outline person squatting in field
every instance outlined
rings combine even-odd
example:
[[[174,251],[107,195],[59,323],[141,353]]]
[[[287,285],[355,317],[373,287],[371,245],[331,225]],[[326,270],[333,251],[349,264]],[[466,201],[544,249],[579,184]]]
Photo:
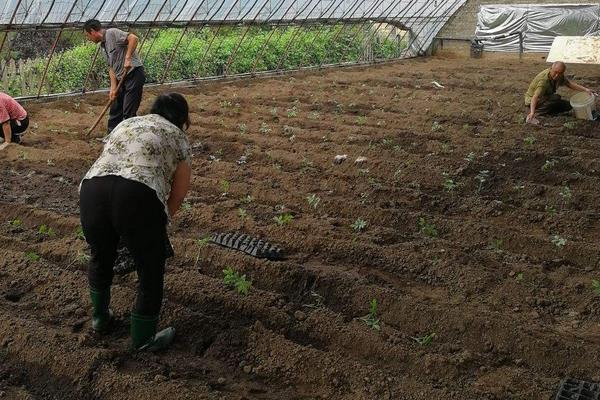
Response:
[[[4,149],[12,143],[18,144],[21,140],[21,136],[29,126],[29,118],[27,112],[19,103],[6,93],[0,92],[0,124],[2,127],[2,133],[0,136],[0,150]]]
[[[131,338],[134,349],[157,350],[168,347],[173,339],[175,332],[171,326],[157,333],[158,320],[162,302],[164,273],[168,239],[167,228],[168,220],[178,211],[189,188],[191,176],[191,152],[188,139],[184,131],[189,127],[189,108],[186,100],[181,94],[171,93],[157,96],[148,115],[127,119],[120,123],[108,136],[102,153],[84,177],[80,186],[80,216],[84,235],[91,248],[91,256],[88,272],[89,287],[92,304],[92,328],[101,333],[109,329],[113,314],[109,307],[113,270],[119,242],[123,242],[133,257],[138,275],[137,297],[131,316]]]

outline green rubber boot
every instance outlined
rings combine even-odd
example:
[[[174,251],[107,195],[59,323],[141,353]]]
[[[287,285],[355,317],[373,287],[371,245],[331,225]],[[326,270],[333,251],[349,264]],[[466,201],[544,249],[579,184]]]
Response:
[[[110,288],[101,291],[91,288],[90,289],[90,296],[92,304],[92,329],[97,332],[107,332],[113,317],[113,312],[109,309],[110,299]]]
[[[131,315],[131,338],[134,349],[148,351],[157,351],[165,349],[169,347],[173,340],[175,335],[175,329],[171,327],[168,327],[156,333],[158,322],[158,315],[152,316],[145,316],[133,313]]]

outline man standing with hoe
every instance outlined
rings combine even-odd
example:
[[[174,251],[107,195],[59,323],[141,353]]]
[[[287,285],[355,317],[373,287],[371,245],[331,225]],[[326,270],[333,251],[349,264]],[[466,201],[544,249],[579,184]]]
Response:
[[[141,102],[145,77],[144,69],[136,50],[138,43],[138,37],[131,33],[125,32],[116,28],[103,29],[100,21],[92,19],[85,22],[84,29],[87,39],[95,43],[100,43],[109,67],[110,85],[110,91],[109,98],[112,103],[110,110],[108,122],[108,134],[122,121],[136,116]],[[118,83],[123,80],[120,89]]]

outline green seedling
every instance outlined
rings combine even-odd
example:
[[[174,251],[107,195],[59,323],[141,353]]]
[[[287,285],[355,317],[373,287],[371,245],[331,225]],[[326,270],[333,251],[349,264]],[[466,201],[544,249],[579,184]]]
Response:
[[[424,219],[426,218],[420,217],[418,223],[419,229],[422,234],[428,237],[433,238],[437,237],[438,233],[437,229],[433,223],[429,223]]]
[[[446,179],[443,186],[445,191],[450,192],[454,191],[459,185],[452,179],[448,178],[449,179]]]
[[[566,239],[561,237],[558,235],[554,235],[551,237],[551,241],[557,248],[561,248],[565,246],[567,242],[567,240]]]
[[[592,280],[592,286],[597,295],[599,295],[600,297],[600,280]]]
[[[51,228],[44,224],[43,224],[39,226],[38,230],[38,234],[43,235],[48,237],[52,237],[55,236],[55,233],[52,228]]]
[[[245,123],[239,123],[238,125],[238,129],[240,133],[241,134],[245,134],[247,129],[247,127]]]
[[[526,144],[531,146],[532,145],[536,142],[536,138],[532,136],[528,136],[523,139]]]
[[[316,309],[320,309],[325,307],[324,302],[324,297],[318,293],[314,291],[311,290],[310,294],[310,303],[304,304],[303,305],[304,307]]]
[[[273,218],[273,219],[277,225],[282,226],[290,224],[293,220],[294,218],[292,214],[288,213],[284,213],[277,216]]]
[[[238,209],[238,214],[240,218],[240,219],[244,220],[248,218],[247,211],[245,209],[241,208]]]
[[[524,273],[522,272],[521,272],[517,274],[515,278],[518,282],[521,282],[522,281],[524,277]]]
[[[271,108],[270,112],[272,116],[272,117],[276,118],[278,113],[278,107],[275,107]]]
[[[475,179],[479,182],[478,191],[479,192],[481,192],[485,184],[489,180],[490,176],[490,171],[488,170],[482,170],[476,175]]]
[[[186,201],[182,203],[181,208],[182,210],[186,211],[190,211],[192,209],[192,205],[188,202]]]
[[[491,248],[497,251],[501,251],[502,249],[503,244],[503,240],[501,239],[494,239],[491,244]]]
[[[78,264],[83,265],[84,265],[88,264],[91,258],[91,256],[90,255],[80,251],[78,251],[75,260]]]
[[[81,240],[85,240],[85,236],[83,230],[84,229],[80,226],[77,227],[75,234],[77,239]]]
[[[370,172],[371,171],[367,168],[363,168],[365,169],[358,169],[358,172],[360,176],[367,176]]]
[[[369,328],[379,331],[381,329],[380,325],[380,321],[377,315],[378,306],[377,301],[376,299],[372,299],[370,303],[369,310],[369,314],[361,319],[362,321],[366,323]]]
[[[287,117],[289,118],[293,118],[297,116],[297,113],[298,111],[296,106],[295,106],[290,109],[287,110]]]
[[[420,345],[424,347],[426,347],[430,345],[436,335],[435,333],[431,333],[420,337],[411,337],[411,339],[418,343]]]
[[[244,197],[241,198],[240,201],[243,204],[249,204],[253,202],[254,200],[254,198],[250,195],[249,194]]]
[[[315,120],[320,118],[320,113],[316,111],[313,111],[308,114],[309,119]]]
[[[367,117],[365,116],[358,116],[356,120],[356,123],[359,125],[365,125],[367,121]]]
[[[469,162],[469,163],[474,161],[476,157],[476,154],[474,152],[470,152],[464,159],[465,161]]]
[[[563,127],[569,130],[572,130],[576,128],[577,126],[576,122],[574,121],[568,121],[570,122],[565,122],[563,125]]]
[[[22,221],[19,219],[17,218],[10,221],[9,222],[10,226],[14,227],[15,228],[20,228],[22,225]]]
[[[267,124],[263,122],[260,127],[259,129],[259,133],[264,134],[262,135],[267,135],[272,131],[268,124]]]
[[[559,193],[559,194],[564,200],[568,202],[572,197],[572,193],[571,189],[567,186],[563,186],[565,187],[562,187]]]
[[[546,205],[545,207],[545,211],[551,216],[552,216],[556,215],[557,211],[555,207],[550,205]]]
[[[49,166],[53,166],[56,164],[52,161],[54,160],[48,159],[47,161],[47,165]]]
[[[315,209],[317,208],[319,204],[321,199],[315,194],[310,194],[310,195],[306,197],[307,203],[308,201],[309,206]]]
[[[556,166],[558,162],[557,160],[546,160],[541,169],[543,172],[547,172]]]
[[[30,261],[35,262],[39,261],[41,257],[35,252],[34,251],[30,251],[25,253],[25,257]]]
[[[239,294],[247,295],[252,285],[251,281],[246,279],[246,275],[241,275],[236,271],[234,271],[231,267],[227,267],[227,268],[223,270],[224,277],[223,279],[226,286],[230,286],[235,288]]]
[[[361,192],[360,195],[360,203],[364,205],[368,203],[369,199],[369,194],[365,192]]]
[[[223,194],[227,194],[229,192],[230,186],[230,182],[227,180],[221,180],[220,182],[220,186],[223,193]]]
[[[444,129],[443,126],[436,121],[434,121],[432,125],[432,132],[439,132],[443,130]]]
[[[205,236],[205,237],[198,239],[196,243],[201,248],[206,246],[210,243],[211,239],[211,237],[209,236]]]
[[[228,108],[232,106],[232,105],[231,101],[225,100],[224,100],[219,103],[222,108]]]
[[[351,225],[351,226],[355,232],[360,232],[366,229],[368,225],[368,223],[364,220],[361,218],[357,218]]]

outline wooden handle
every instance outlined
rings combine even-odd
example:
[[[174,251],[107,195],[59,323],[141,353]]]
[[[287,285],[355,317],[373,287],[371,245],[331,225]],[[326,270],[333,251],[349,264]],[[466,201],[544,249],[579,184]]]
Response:
[[[114,101],[115,100],[109,100],[108,102],[99,116],[91,128],[87,131],[86,136],[89,136],[91,133],[98,125],[104,116],[111,106]],[[123,76],[119,82],[116,89],[116,93],[118,94],[121,87],[124,82],[126,77],[129,70],[129,68],[126,68]]]

